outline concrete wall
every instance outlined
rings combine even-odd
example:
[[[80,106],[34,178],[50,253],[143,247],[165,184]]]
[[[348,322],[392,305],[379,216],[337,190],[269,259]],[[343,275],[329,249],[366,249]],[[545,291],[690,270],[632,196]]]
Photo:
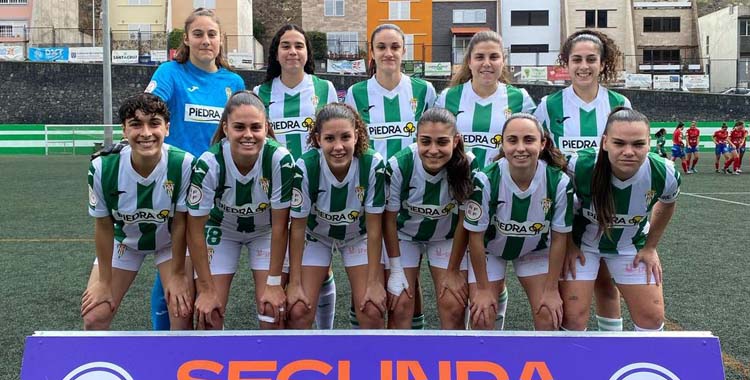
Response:
[[[510,50],[511,45],[518,44],[549,44],[549,53],[511,53],[508,59],[509,63],[514,66],[525,65],[554,65],[559,54],[561,35],[561,10],[560,3],[548,0],[538,0],[512,1],[501,1],[500,18],[501,35],[503,36],[504,48]],[[511,26],[511,12],[515,10],[545,10],[549,12],[548,16],[549,24],[545,26]]]
[[[735,86],[737,77],[737,65],[736,61],[739,56],[738,47],[738,17],[740,9],[748,7],[728,7],[699,18],[699,26],[701,34],[700,47],[701,55],[710,57],[710,67],[711,91],[721,91],[727,88]],[[708,37],[708,47],[705,41]]]
[[[8,90],[0,92],[0,124],[20,123],[79,124],[102,123],[101,65],[91,64],[16,62],[0,62],[0,78],[4,78],[3,86]],[[691,120],[722,120],[745,119],[750,105],[750,96],[734,96],[711,94],[698,94],[641,90],[617,90],[630,99],[634,107],[645,113],[653,121]],[[113,65],[112,79],[114,116],[122,100],[126,97],[143,91],[155,70],[155,66],[125,65]],[[366,78],[357,76],[331,75],[320,75],[333,81],[335,87],[342,90]],[[523,85],[537,103],[543,96],[558,89],[554,86]],[[266,73],[259,71],[239,71],[249,89],[258,84]],[[439,92],[448,84],[446,80],[432,80]]]
[[[450,29],[455,26],[476,27],[487,27],[493,30],[497,30],[497,1],[472,1],[468,2],[448,1],[433,1],[432,41],[433,45],[432,50],[432,62],[450,62],[452,58],[452,40],[453,36]],[[482,24],[473,23],[471,24],[453,24],[453,9],[486,9],[486,23]]]

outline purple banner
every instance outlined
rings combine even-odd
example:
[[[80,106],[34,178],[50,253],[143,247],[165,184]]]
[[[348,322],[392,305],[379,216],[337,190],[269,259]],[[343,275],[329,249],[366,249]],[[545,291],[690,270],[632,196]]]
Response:
[[[620,333],[596,333],[436,332],[310,331],[302,335],[298,332],[278,332],[240,331],[236,332],[108,333],[43,332],[27,338],[21,374],[21,380],[55,379],[68,380],[141,380],[146,379],[209,380],[428,380],[550,380],[557,379],[643,380],[724,379],[719,340],[707,332],[669,332],[654,334]]]

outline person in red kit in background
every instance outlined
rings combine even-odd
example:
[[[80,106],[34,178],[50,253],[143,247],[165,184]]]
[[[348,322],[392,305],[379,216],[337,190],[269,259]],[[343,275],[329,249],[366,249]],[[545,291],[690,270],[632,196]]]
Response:
[[[685,144],[683,140],[682,135],[684,127],[684,123],[679,122],[676,128],[673,133],[672,160],[676,162],[676,158],[680,158],[683,170],[687,175],[688,171],[688,164],[686,160],[685,153]]]
[[[686,154],[688,169],[687,174],[692,174],[697,173],[695,167],[698,161],[699,157],[699,145],[700,131],[697,127],[697,124],[695,120],[692,120],[690,127],[686,130],[687,140]]]
[[[728,126],[724,122],[720,129],[715,132],[712,137],[715,144],[715,169],[718,174],[720,158],[723,155],[725,159],[725,163],[722,172],[731,174],[731,170],[728,171],[730,165],[734,164],[734,159],[736,155],[735,148],[729,144],[728,140],[729,136]]]
[[[737,174],[741,173],[741,162],[744,155],[747,136],[748,132],[744,127],[744,123],[741,121],[737,121],[735,124],[733,129],[730,133],[730,141],[736,150],[735,158],[734,163],[734,173]]]

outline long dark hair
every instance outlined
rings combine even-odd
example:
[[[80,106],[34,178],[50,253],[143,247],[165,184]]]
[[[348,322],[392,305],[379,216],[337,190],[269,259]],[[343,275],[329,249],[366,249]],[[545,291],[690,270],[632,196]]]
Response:
[[[381,24],[375,28],[371,34],[370,39],[370,58],[368,70],[368,75],[372,76],[376,74],[376,64],[374,58],[374,39],[377,34],[382,31],[387,30],[393,30],[397,32],[401,37],[402,41],[402,48],[405,49],[405,36],[403,32],[400,27],[394,24]]]
[[[308,36],[302,28],[295,24],[286,24],[280,28],[274,36],[270,44],[267,62],[268,64],[266,75],[264,82],[272,81],[275,78],[281,75],[281,66],[278,60],[278,51],[281,39],[285,32],[292,30],[297,31],[304,36],[307,53],[307,60],[304,65],[304,72],[308,74],[314,74],[315,66],[312,45]]]
[[[219,19],[212,10],[204,8],[196,8],[187,18],[184,25],[185,37],[189,39],[190,27],[197,17],[204,16],[211,18],[219,27],[220,39],[223,37],[222,27]],[[190,57],[190,47],[183,41],[178,50],[175,57],[175,61],[182,64],[186,63]],[[218,55],[215,59],[216,68],[224,68],[230,70],[232,69],[224,57],[224,48],[223,43],[221,43]]]
[[[354,153],[354,157],[360,157],[366,152],[369,147],[369,138],[366,125],[356,111],[349,105],[342,103],[328,103],[317,112],[313,126],[309,133],[307,143],[314,148],[321,148],[317,140],[321,134],[322,125],[331,120],[336,119],[342,119],[350,121],[355,130],[357,138],[357,142],[355,146]]]
[[[471,169],[470,164],[465,152],[463,138],[459,135],[459,141],[453,150],[451,159],[447,162],[445,166],[447,182],[451,193],[453,197],[457,202],[462,203],[468,198],[472,191]],[[449,110],[442,108],[430,108],[423,113],[417,125],[417,136],[419,136],[419,129],[426,123],[440,123],[445,125],[450,128],[451,133],[454,137],[458,134],[455,117]]]
[[[665,128],[662,128],[656,132],[655,135],[658,138],[663,136],[667,133],[666,132]]]
[[[601,62],[603,67],[600,73],[600,80],[606,83],[616,80],[617,76],[617,61],[620,57],[621,53],[615,42],[604,33],[600,31],[585,29],[573,33],[566,39],[561,48],[558,57],[558,63],[562,66],[567,67],[569,62],[569,57],[575,44],[586,41],[594,43],[598,48]]]
[[[606,136],[612,124],[616,122],[626,122],[630,123],[643,122],[648,129],[649,123],[648,118],[640,112],[624,107],[617,107],[612,110],[608,117],[599,150],[598,155],[593,171],[591,187],[591,192],[592,204],[595,210],[597,222],[599,226],[599,233],[603,232],[608,235],[613,219],[616,214],[614,199],[611,182],[613,174],[612,171],[612,166],[607,153],[604,149],[604,136]]]
[[[267,137],[275,138],[274,130],[271,125],[263,102],[256,94],[251,91],[245,90],[241,90],[232,94],[225,106],[221,117],[219,125],[212,139],[211,144],[215,144],[222,140],[226,135],[223,128],[228,122],[229,115],[242,105],[249,105],[259,110],[264,115],[267,132]]]
[[[504,142],[506,128],[512,120],[521,119],[528,120],[534,123],[537,130],[540,134],[540,138],[544,141],[544,145],[540,153],[539,159],[545,161],[548,165],[559,168],[560,170],[565,171],[567,166],[567,161],[561,151],[552,145],[552,139],[549,133],[542,126],[538,119],[534,115],[527,113],[520,112],[511,115],[505,122],[503,126],[503,132],[502,137]],[[495,160],[498,160],[506,156],[502,149]]]

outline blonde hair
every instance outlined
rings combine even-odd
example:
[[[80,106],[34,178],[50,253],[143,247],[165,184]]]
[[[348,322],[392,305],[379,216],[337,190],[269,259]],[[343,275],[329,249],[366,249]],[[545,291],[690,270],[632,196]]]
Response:
[[[452,87],[465,83],[471,80],[472,76],[469,64],[473,51],[477,44],[484,42],[492,42],[497,43],[500,47],[501,55],[503,55],[503,63],[505,59],[503,51],[503,44],[501,36],[497,32],[491,31],[482,31],[472,36],[465,53],[464,58],[459,69],[452,79],[450,85]],[[503,65],[503,71],[500,78],[501,83],[510,83],[510,74],[506,65]]]

